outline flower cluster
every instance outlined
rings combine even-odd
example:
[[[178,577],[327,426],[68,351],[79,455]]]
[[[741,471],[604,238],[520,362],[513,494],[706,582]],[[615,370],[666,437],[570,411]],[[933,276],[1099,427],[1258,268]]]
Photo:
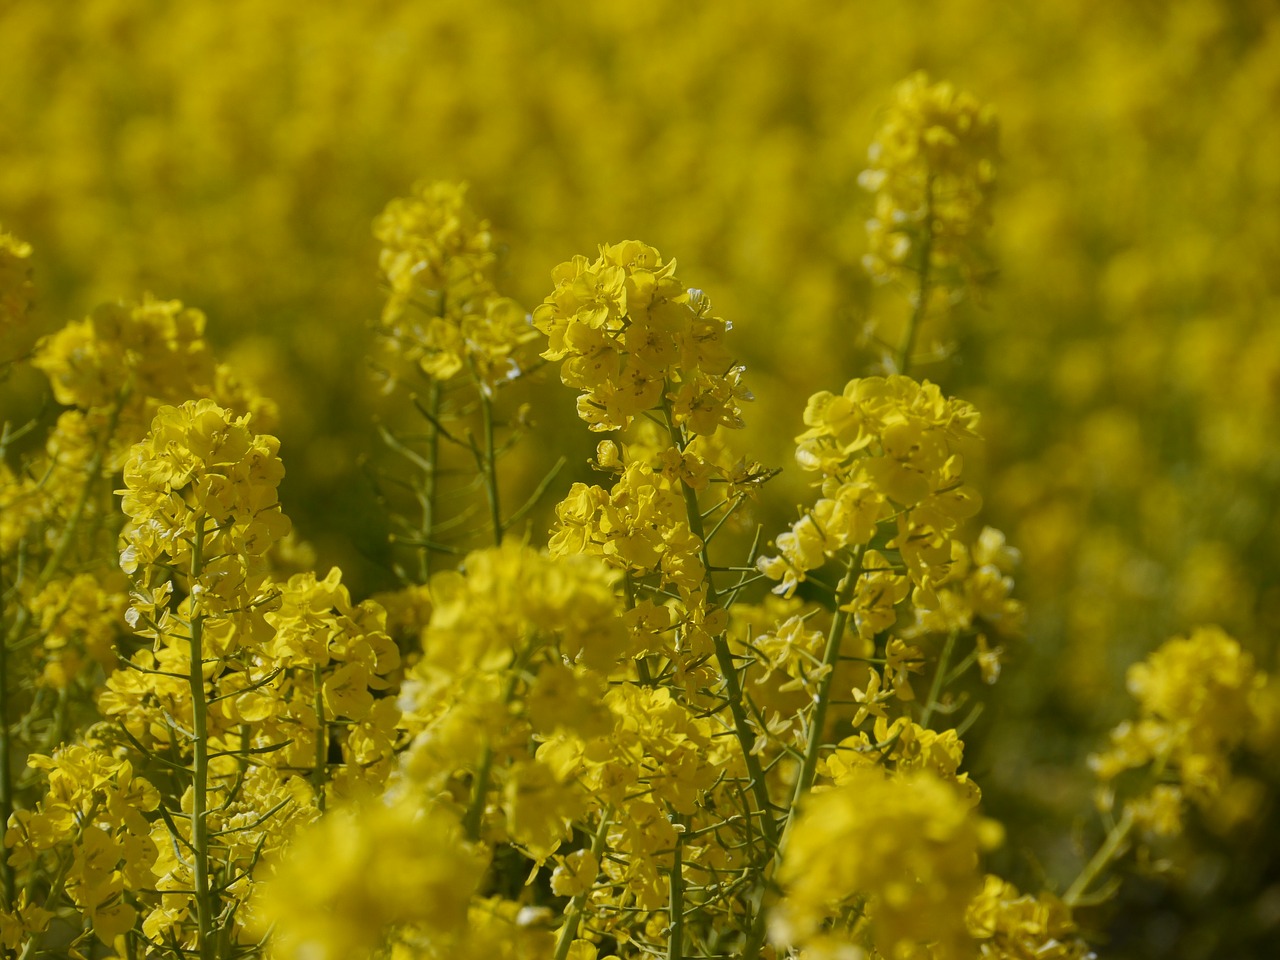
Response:
[[[176,623],[168,605],[174,586],[169,570],[191,571],[178,585],[186,595],[186,606],[207,616],[248,621],[264,597],[267,551],[291,528],[278,503],[277,487],[284,474],[276,438],[251,431],[248,417],[238,417],[209,399],[159,409],[146,438],[134,447],[124,469],[123,511],[130,521],[124,532],[120,566],[128,573],[141,572],[146,590],[136,594],[130,619],[143,635],[169,636]],[[222,638],[225,653],[243,640],[229,629]]]
[[[994,875],[987,875],[982,890],[969,905],[966,916],[969,933],[976,940],[981,960],[1022,960],[1029,957],[1038,960],[1092,960],[1094,954],[1081,938],[1070,908],[1055,896],[1047,893],[1037,897],[1021,893],[1010,883]]]
[[[274,859],[262,868],[249,909],[258,936],[272,935],[273,956],[336,960],[368,955],[382,944],[389,928],[398,928],[397,935],[411,946],[416,939],[442,952],[449,943],[456,949],[467,933],[467,909],[486,865],[481,851],[464,842],[457,820],[438,808],[427,813],[411,803],[369,802],[340,808],[298,834],[286,859]]]
[[[125,613],[126,597],[120,582],[105,585],[92,575],[79,574],[72,577],[54,580],[30,599],[29,608],[43,638],[41,642],[47,659],[40,675],[43,682],[60,689],[66,688],[83,667],[86,656],[108,671],[115,665],[115,645]]]
[[[227,365],[216,361],[204,336],[205,314],[178,301],[160,300],[148,295],[140,302],[103,303],[82,321],[72,322],[38,343],[33,365],[47,375],[57,402],[89,411],[107,410],[126,396],[130,404],[125,420],[138,422],[140,434],[160,405],[180,403],[192,397],[209,397],[224,405],[254,415],[260,426],[269,426],[275,416],[274,405],[241,382]]]
[[[760,570],[780,583],[776,591],[788,595],[813,571],[844,551],[869,546],[883,523],[893,523],[895,532],[885,545],[896,552],[915,587],[931,600],[952,567],[951,538],[962,521],[974,515],[981,503],[976,492],[963,482],[963,453],[974,448],[978,416],[971,404],[944,396],[936,385],[897,375],[850,381],[839,396],[823,390],[810,398],[803,418],[809,429],[797,437],[797,460],[803,468],[822,473],[821,497],[788,531],[777,538],[778,555],[759,559]]]
[[[402,370],[417,367],[430,377],[444,382],[467,370],[488,390],[521,374],[529,362],[521,348],[536,336],[525,312],[514,300],[497,295],[494,278],[497,259],[488,221],[480,219],[466,200],[466,185],[439,181],[418,183],[411,196],[393,200],[376,220],[373,233],[381,243],[380,270],[389,290],[379,325],[383,352],[380,358],[392,386]]]
[[[1131,666],[1128,673],[1128,688],[1139,704],[1140,714],[1136,721],[1124,721],[1111,732],[1109,748],[1089,760],[1100,782],[1099,804],[1108,811],[1115,805],[1118,779],[1127,771],[1150,768],[1149,782],[1125,798],[1123,810],[1138,826],[1160,835],[1178,834],[1184,827],[1186,801],[1206,809],[1222,796],[1232,779],[1230,756],[1253,733],[1265,729],[1267,675],[1256,669],[1252,657],[1218,627],[1200,627],[1185,637],[1171,638],[1143,662]]]
[[[570,837],[572,823],[583,811],[587,796],[571,777],[561,776],[530,751],[531,742],[577,731],[592,736],[612,730],[612,714],[602,701],[610,674],[631,653],[609,572],[591,560],[556,562],[526,547],[510,544],[467,555],[464,573],[442,571],[431,579],[432,612],[421,638],[422,654],[407,674],[400,698],[406,710],[402,725],[411,740],[404,762],[409,781],[432,793],[456,791],[459,811],[473,839],[501,839],[516,845],[540,862]]]
[[[69,864],[63,881],[68,896],[102,942],[109,945],[134,926],[139,913],[123,894],[154,886],[152,867],[158,852],[147,816],[160,806],[160,794],[152,783],[136,774],[131,761],[113,757],[99,745],[72,744],[56,749],[52,756],[33,755],[28,762],[45,774],[48,793],[35,810],[14,812],[5,837],[5,847],[15,850],[9,862],[20,871],[34,871],[46,855]],[[26,933],[38,933],[50,917],[29,911],[19,926]],[[5,947],[14,948],[17,942],[6,937]]]
[[[740,403],[751,398],[741,382],[743,368],[732,360],[722,342],[731,325],[710,313],[710,303],[701,290],[684,288],[675,274],[676,261],[663,259],[657,249],[635,240],[602,246],[595,260],[580,255],[554,269],[555,290],[533,313],[533,324],[550,338],[542,357],[562,362],[561,373],[564,384],[582,391],[577,403],[578,414],[595,432],[626,428],[636,416],[658,408],[669,410],[672,423],[697,434],[712,434],[718,426],[741,427]]]
[[[909,273],[924,275],[935,269],[957,267],[967,276],[975,270],[977,249],[989,225],[995,174],[998,128],[993,109],[946,82],[934,83],[921,71],[900,84],[868,154],[870,164],[858,181],[875,195],[875,216],[866,223],[870,248],[863,262],[873,277],[882,280],[898,279]]]
[[[874,769],[864,769],[850,776],[843,785],[810,798],[788,841],[779,877],[786,895],[775,922],[774,937],[785,944],[806,947],[819,956],[841,956],[841,944],[856,944],[886,957],[906,957],[925,949],[938,960],[973,956],[973,945],[964,916],[981,887],[977,855],[1000,841],[999,825],[975,815],[971,805],[946,783],[927,772],[887,775]]]

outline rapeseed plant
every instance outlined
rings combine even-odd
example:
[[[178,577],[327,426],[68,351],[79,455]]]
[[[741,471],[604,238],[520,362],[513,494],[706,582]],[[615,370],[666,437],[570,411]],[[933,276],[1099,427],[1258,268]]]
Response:
[[[997,874],[998,848],[1019,842],[988,815],[965,747],[991,685],[1019,672],[1029,614],[1014,592],[1022,558],[1066,535],[1033,507],[1050,483],[1003,478],[992,489],[1042,524],[1031,544],[976,522],[983,506],[981,405],[953,395],[933,341],[975,339],[961,304],[990,287],[998,130],[994,107],[917,71],[895,90],[858,182],[873,194],[864,268],[885,290],[868,301],[874,370],[797,393],[794,458],[810,489],[773,536],[752,512],[792,501],[747,430],[754,394],[735,328],[656,246],[624,239],[559,264],[532,312],[502,293],[504,251],[460,184],[426,179],[375,220],[384,297],[369,361],[396,415],[375,430],[401,466],[375,469],[394,528],[396,589],[356,602],[338,566],[322,577],[289,542],[276,405],[214,356],[200,311],[153,297],[108,305],[37,340],[32,333],[31,246],[0,233],[0,331],[6,369],[41,376],[61,413],[35,450],[45,419],[3,428],[0,512],[4,645],[0,653],[0,817],[4,821],[0,947],[18,957],[619,957],[1089,957],[1090,912],[1114,898],[1126,870],[1159,864],[1197,816],[1247,822],[1268,789],[1241,756],[1275,749],[1276,689],[1239,644],[1218,627],[1198,627],[1129,670],[1139,711],[1092,760],[1104,833],[1073,874],[1048,875],[1033,896]],[[533,429],[517,393],[554,363],[587,435],[600,435],[591,465],[601,482],[505,472]],[[1131,420],[1101,412],[1087,422],[1094,464],[1146,469]],[[1207,545],[1191,553],[1183,578],[1228,583],[1232,553]],[[135,129],[124,160],[149,167],[163,156]],[[1220,456],[1264,474],[1269,462],[1228,439]],[[314,37],[339,42],[345,21],[321,9]],[[1161,531],[1159,503],[1188,508],[1169,484],[1144,516]],[[561,494],[545,533],[530,520],[551,491]],[[1088,358],[1059,379],[1088,396]],[[40,35],[55,28],[28,9],[10,16]],[[1204,585],[1181,602],[1196,613],[1214,608]],[[1272,367],[1259,359],[1245,373],[1263,384]],[[132,30],[124,3],[112,29]],[[1123,490],[1133,476],[1098,481]]]

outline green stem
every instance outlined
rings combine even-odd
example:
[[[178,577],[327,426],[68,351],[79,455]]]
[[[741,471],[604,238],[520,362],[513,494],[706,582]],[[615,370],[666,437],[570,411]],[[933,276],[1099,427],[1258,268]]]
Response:
[[[312,668],[314,692],[313,701],[317,722],[315,758],[312,774],[312,785],[315,792],[317,805],[320,812],[324,814],[326,807],[325,791],[328,778],[328,725],[325,712],[323,696],[323,676],[321,667],[317,662]]]
[[[822,674],[819,680],[803,758],[781,837],[776,846],[772,865],[781,864],[787,840],[795,822],[801,802],[812,786],[815,777],[830,700],[831,687],[849,617],[848,611],[842,608],[849,606],[860,575],[862,558],[865,548],[860,546],[849,556],[845,574],[837,586],[835,601],[836,609],[826,642],[822,664]],[[744,960],[755,960],[760,954],[767,932],[767,915],[762,888],[754,901],[754,912],[741,955]]]
[[[1106,868],[1123,854],[1125,845],[1133,826],[1132,813],[1127,808],[1118,822],[1112,827],[1102,845],[1062,897],[1063,902],[1070,907],[1074,907]]]
[[[819,680],[802,766],[796,782],[792,802],[789,809],[784,837],[790,828],[801,800],[811,787],[815,777],[830,700],[830,693],[850,613],[844,608],[849,606],[860,575],[864,547],[859,546],[849,557],[844,576],[838,585],[835,601],[836,609],[827,638],[822,663],[822,674]],[[779,847],[779,861],[782,852]]]
[[[683,817],[672,813],[672,822],[676,832],[672,867],[669,884],[669,930],[667,960],[682,960],[683,954],[684,926],[684,898],[683,847],[685,823]]]
[[[211,895],[209,871],[210,852],[207,818],[207,797],[209,772],[208,722],[203,669],[203,614],[198,612],[199,598],[193,595],[191,606],[191,625],[189,682],[193,716],[193,762],[192,839],[194,883],[198,929],[197,946],[201,960],[214,960],[213,922],[215,913]],[[201,513],[196,519],[191,558],[191,581],[194,589],[202,572],[205,528],[205,517]]]
[[[720,633],[712,640],[718,667],[725,683],[726,698],[733,721],[734,733],[739,745],[750,780],[750,787],[759,812],[761,830],[770,846],[775,845],[780,837],[773,816],[773,804],[769,796],[764,772],[753,749],[756,740],[744,704],[744,696],[736,665],[725,633]],[[713,580],[701,513],[696,493],[682,478],[680,482],[686,507],[687,520],[690,530],[701,545],[701,559],[704,566],[708,607],[717,604],[718,596]],[[663,411],[671,440],[682,453],[686,446],[673,422],[669,399],[663,397]]]
[[[929,289],[933,240],[933,178],[931,174],[925,181],[925,196],[924,228],[920,246],[919,277],[917,296],[897,359],[897,369],[900,374],[907,375],[920,326],[926,314]]]
[[[432,377],[427,401],[430,415],[428,419],[428,437],[427,462],[430,468],[425,471],[422,484],[422,512],[421,538],[423,542],[419,555],[419,574],[421,583],[426,583],[430,576],[430,568],[433,551],[427,544],[434,539],[433,532],[435,521],[435,504],[437,499],[440,435],[436,425],[439,419],[441,400],[441,387],[439,381]]]
[[[493,752],[491,744],[486,741],[474,779],[471,800],[463,822],[464,829],[468,840],[476,843],[479,839],[486,803],[489,782],[492,770]],[[521,665],[518,658],[513,661],[504,689],[501,702],[504,714],[514,697],[520,672]]]
[[[482,383],[479,391],[483,419],[484,441],[483,469],[486,492],[489,506],[491,523],[493,528],[495,545],[501,545],[503,537],[503,527],[500,514],[499,497],[496,464],[495,444],[492,399]]]
[[[567,909],[565,922],[561,928],[553,960],[565,960],[572,944],[576,937],[589,895],[589,890],[573,896]],[[600,823],[592,841],[591,852],[596,862],[599,863],[605,846],[613,808],[607,807],[602,814]]]
[[[942,649],[927,701],[922,711],[920,722],[920,726],[927,728],[938,706],[945,677],[948,671],[949,663],[957,641],[957,634],[954,630],[949,633]]]

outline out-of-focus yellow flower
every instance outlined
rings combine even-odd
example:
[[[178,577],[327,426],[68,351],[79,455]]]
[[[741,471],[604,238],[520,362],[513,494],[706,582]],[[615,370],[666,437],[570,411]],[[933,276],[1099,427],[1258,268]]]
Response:
[[[922,71],[901,82],[868,154],[870,163],[858,181],[875,195],[875,215],[867,224],[869,251],[863,261],[872,276],[883,281],[951,266],[960,269],[965,279],[973,277],[980,262],[979,245],[990,223],[990,207],[994,185],[998,132],[994,109],[946,82],[933,83]]]
[[[969,905],[966,916],[969,932],[977,942],[980,956],[985,960],[1088,960],[1094,955],[1081,938],[1070,908],[1050,893],[1035,897],[1021,893],[1011,884],[994,875],[987,875],[981,892]]]
[[[421,810],[408,803],[375,802],[334,810],[299,834],[283,858],[260,869],[250,907],[254,927],[264,934],[271,927],[273,957],[301,960],[340,960],[368,955],[394,926],[411,925],[430,945],[444,951],[466,931],[467,907],[486,865],[483,857],[463,840],[459,824],[441,810]]]
[[[789,838],[779,876],[785,895],[774,921],[774,939],[799,947],[820,936],[825,920],[850,916],[830,935],[875,950],[883,956],[906,956],[927,945],[935,958],[963,958],[974,952],[964,919],[967,908],[981,887],[978,865],[978,852],[999,842],[999,826],[974,814],[973,807],[951,786],[927,771],[889,775],[871,766],[850,771],[842,786],[811,796]]]

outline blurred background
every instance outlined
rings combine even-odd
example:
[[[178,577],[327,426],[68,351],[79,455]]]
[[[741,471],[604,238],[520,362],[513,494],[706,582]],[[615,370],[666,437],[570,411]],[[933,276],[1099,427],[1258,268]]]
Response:
[[[280,403],[285,508],[324,568],[338,562],[358,595],[392,586],[384,519],[362,465],[386,456],[370,423],[396,414],[368,381],[365,361],[381,302],[372,218],[419,179],[463,179],[503,245],[503,290],[530,308],[550,292],[553,266],[602,242],[639,238],[680,259],[679,277],[705,290],[733,329],[756,399],[741,449],[767,464],[788,466],[805,396],[873,369],[865,332],[901,322],[901,294],[873,289],[860,267],[870,202],[856,181],[892,86],[918,68],[994,105],[1002,123],[1002,159],[991,252],[999,273],[984,295],[925,333],[940,358],[915,370],[980,406],[988,441],[984,517],[1024,552],[1019,591],[1031,611],[1029,640],[1014,651],[987,712],[968,735],[971,769],[1013,838],[999,867],[1027,886],[1070,880],[1093,833],[1087,754],[1130,708],[1123,670],[1173,632],[1219,622],[1274,672],[1280,618],[1280,80],[1280,10],[1271,0],[840,2],[641,3],[208,0],[0,1],[0,225],[33,244],[39,320],[49,331],[106,300],[152,293],[205,309],[217,351]],[[1277,772],[1259,767],[1256,790],[1182,841],[1168,876],[1135,880],[1109,921],[1109,956],[1264,956],[1280,935],[1280,857],[1272,828]],[[573,395],[549,377],[523,388],[539,428],[507,480],[527,492],[560,449],[574,461],[548,493],[558,499],[595,445],[573,418]],[[755,515],[771,537],[809,494],[790,468]],[[33,410],[39,401],[20,377],[3,386],[6,407]]]

